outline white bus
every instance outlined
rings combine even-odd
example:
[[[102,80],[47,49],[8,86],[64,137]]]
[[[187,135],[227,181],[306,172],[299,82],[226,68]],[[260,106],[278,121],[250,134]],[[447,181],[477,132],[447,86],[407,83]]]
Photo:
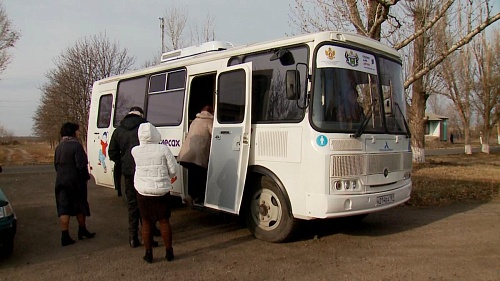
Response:
[[[88,151],[91,172],[98,185],[113,187],[112,163],[106,153],[108,140],[133,105],[144,108],[146,119],[157,127],[162,135],[162,142],[177,156],[191,122],[204,104],[214,105],[214,121],[205,197],[200,206],[244,216],[250,230],[254,236],[265,241],[280,242],[290,237],[300,220],[349,216],[362,217],[369,213],[393,207],[409,200],[412,187],[411,176],[412,163],[409,128],[407,123],[401,60],[397,51],[377,41],[354,34],[328,31],[237,47],[227,42],[211,42],[162,54],[162,59],[159,65],[94,82],[88,126]],[[179,166],[180,175],[172,193],[181,197],[188,192],[187,171]]]

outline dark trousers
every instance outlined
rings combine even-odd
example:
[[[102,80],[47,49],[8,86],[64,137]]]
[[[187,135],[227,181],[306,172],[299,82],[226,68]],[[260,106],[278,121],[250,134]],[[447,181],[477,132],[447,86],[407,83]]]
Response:
[[[113,176],[115,189],[117,191],[117,195],[120,196],[122,196],[122,190],[121,181],[122,175],[121,164],[119,163],[115,163],[114,168]]]
[[[129,234],[130,238],[138,238],[138,229],[140,217],[140,214],[137,201],[136,193],[134,185],[134,175],[124,175],[125,183],[125,192],[128,208],[128,212]]]

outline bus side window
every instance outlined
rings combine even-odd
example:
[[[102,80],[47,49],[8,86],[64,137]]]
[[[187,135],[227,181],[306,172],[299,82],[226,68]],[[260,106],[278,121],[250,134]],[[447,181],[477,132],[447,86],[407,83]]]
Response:
[[[112,103],[113,99],[111,94],[107,94],[100,97],[97,121],[97,128],[108,128],[110,124],[112,108]]]

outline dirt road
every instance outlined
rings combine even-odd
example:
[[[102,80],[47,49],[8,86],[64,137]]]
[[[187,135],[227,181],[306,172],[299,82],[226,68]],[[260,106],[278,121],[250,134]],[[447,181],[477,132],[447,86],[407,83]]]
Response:
[[[417,208],[404,206],[373,214],[358,224],[340,219],[305,223],[296,240],[282,244],[271,244],[254,239],[235,217],[208,211],[191,210],[178,203],[173,211],[172,222],[176,260],[169,263],[164,260],[164,251],[161,247],[154,250],[154,264],[142,262],[143,248],[131,249],[128,245],[126,206],[124,199],[116,197],[115,191],[89,183],[89,198],[92,214],[88,221],[89,229],[98,233],[95,239],[78,241],[74,246],[60,247],[60,233],[55,208],[53,189],[55,173],[43,166],[19,169],[5,167],[0,177],[0,186],[11,201],[18,217],[19,224],[14,253],[10,258],[0,260],[0,280],[500,280],[500,202],[498,198],[485,204],[459,205],[444,207]],[[77,222],[72,218],[70,232],[76,239]]]

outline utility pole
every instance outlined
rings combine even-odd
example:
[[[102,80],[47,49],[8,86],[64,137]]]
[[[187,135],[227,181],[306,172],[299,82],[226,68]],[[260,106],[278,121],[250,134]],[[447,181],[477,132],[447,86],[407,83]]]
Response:
[[[162,17],[159,18],[160,22],[161,36],[161,53],[163,54],[165,50],[164,45],[164,18]]]

